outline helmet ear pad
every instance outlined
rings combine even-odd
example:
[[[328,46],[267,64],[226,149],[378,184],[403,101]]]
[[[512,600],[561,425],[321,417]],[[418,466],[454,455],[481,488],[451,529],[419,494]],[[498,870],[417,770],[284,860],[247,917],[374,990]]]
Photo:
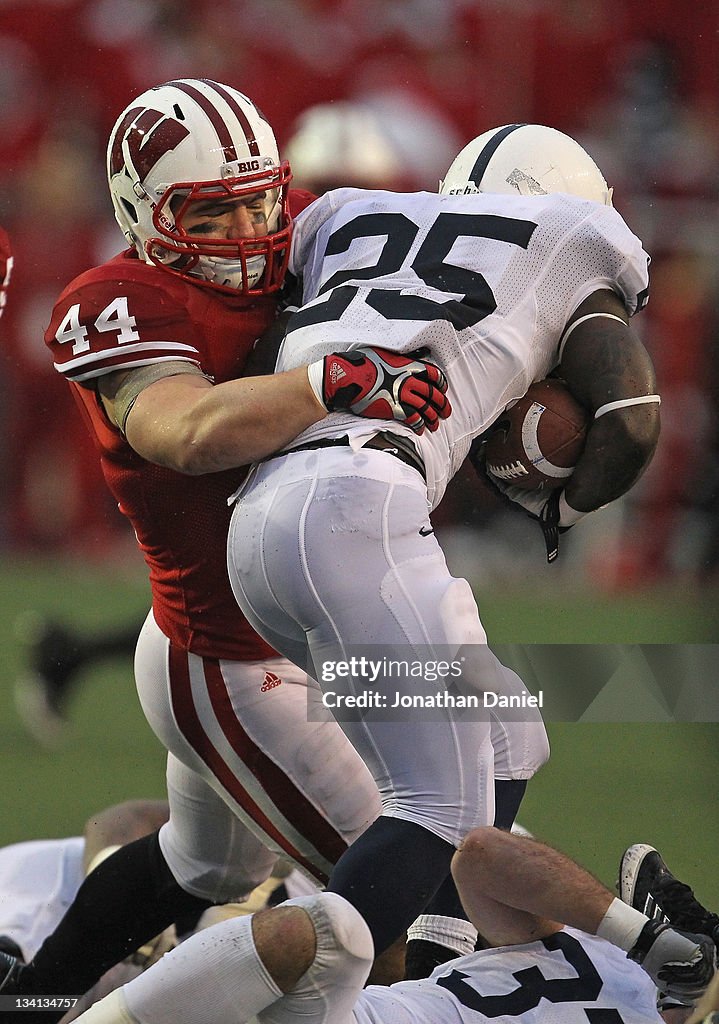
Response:
[[[287,197],[291,174],[288,163],[281,163],[272,128],[251,100],[235,89],[207,80],[184,79],[167,83],[144,92],[120,115],[110,135],[107,157],[108,180],[116,219],[126,238],[143,260],[191,279],[195,283],[235,294],[267,294],[280,288],[288,261],[291,225]],[[267,208],[267,234],[259,238],[229,239],[205,235],[189,236],[175,220],[177,197],[228,198],[264,192],[274,200]]]
[[[612,193],[599,168],[587,152],[572,137],[547,126],[527,124],[513,124],[495,128],[479,136],[466,145],[454,160],[440,186],[441,194],[466,194],[481,192],[529,196],[564,193],[612,206]]]

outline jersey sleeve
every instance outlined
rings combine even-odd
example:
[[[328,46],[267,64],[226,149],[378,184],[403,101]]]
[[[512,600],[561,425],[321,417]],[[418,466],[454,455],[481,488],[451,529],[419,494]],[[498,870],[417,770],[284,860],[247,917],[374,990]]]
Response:
[[[565,281],[578,283],[572,296],[570,314],[593,292],[604,288],[618,292],[631,317],[646,305],[649,295],[649,271],[650,257],[644,249],[640,240],[629,228],[618,212],[612,208],[592,204],[593,210],[591,216],[583,220],[577,229],[567,240],[563,250],[567,266]]]
[[[66,289],[54,309],[45,340],[52,353],[55,368],[69,380],[81,384],[116,370],[125,370],[170,360],[184,360],[199,363],[200,355],[193,339],[193,325],[179,298],[163,287],[121,278],[105,279],[84,275]]]
[[[290,272],[296,277],[302,277],[310,283],[314,279],[312,255],[318,235],[323,227],[332,217],[339,207],[362,196],[362,190],[351,188],[342,188],[327,192],[302,211],[295,221],[289,265]]]

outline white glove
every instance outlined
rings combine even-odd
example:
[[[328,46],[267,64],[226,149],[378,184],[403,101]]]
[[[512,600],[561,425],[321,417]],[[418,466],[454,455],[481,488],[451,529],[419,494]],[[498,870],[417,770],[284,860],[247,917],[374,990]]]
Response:
[[[678,931],[665,924],[649,921],[644,927],[632,949],[626,955],[640,964],[661,992],[682,1002],[691,1003],[700,998],[714,974],[716,967],[716,950],[712,941],[707,936]]]

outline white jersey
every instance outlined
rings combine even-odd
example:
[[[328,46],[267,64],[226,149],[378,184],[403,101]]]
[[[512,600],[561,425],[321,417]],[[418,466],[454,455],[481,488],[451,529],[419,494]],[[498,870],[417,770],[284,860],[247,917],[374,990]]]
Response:
[[[425,982],[402,982],[387,988],[372,986],[362,991],[352,1013],[356,1024],[511,1024],[661,1024],[656,1007],[656,990],[647,974],[618,948],[601,939],[567,928],[548,938],[528,944],[480,951],[439,966]]]
[[[430,506],[435,507],[469,451],[471,442],[535,381],[544,378],[559,362],[559,340],[567,321],[583,300],[598,289],[611,289],[623,299],[630,316],[646,303],[649,257],[615,209],[566,195],[519,197],[490,194],[447,196],[430,193],[399,194],[346,188],[327,193],[304,211],[295,222],[290,269],[303,277],[303,308],[291,318],[276,369],[289,370],[331,353],[371,344],[404,354],[423,347],[447,375],[453,414],[435,432],[416,437],[407,426],[392,424],[391,430],[413,437],[426,465]],[[334,414],[303,432],[290,446],[346,433],[358,441],[389,425],[344,414]]]
[[[55,928],[72,902],[84,877],[83,863],[84,839],[80,837],[23,842],[0,848],[0,935],[8,936],[20,947],[26,960],[30,960],[44,940]]]

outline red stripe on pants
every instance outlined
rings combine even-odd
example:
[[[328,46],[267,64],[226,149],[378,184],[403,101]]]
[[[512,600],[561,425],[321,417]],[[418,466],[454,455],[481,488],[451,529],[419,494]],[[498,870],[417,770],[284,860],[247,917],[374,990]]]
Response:
[[[180,730],[190,745],[233,799],[272,840],[294,860],[322,883],[326,882],[326,876],[303,855],[283,836],[250,795],[227,764],[206,733],[195,708],[191,687],[187,653],[171,644],[169,650],[170,689],[173,711]],[[202,659],[206,676],[208,664],[215,664],[219,671],[219,665],[210,659]]]

